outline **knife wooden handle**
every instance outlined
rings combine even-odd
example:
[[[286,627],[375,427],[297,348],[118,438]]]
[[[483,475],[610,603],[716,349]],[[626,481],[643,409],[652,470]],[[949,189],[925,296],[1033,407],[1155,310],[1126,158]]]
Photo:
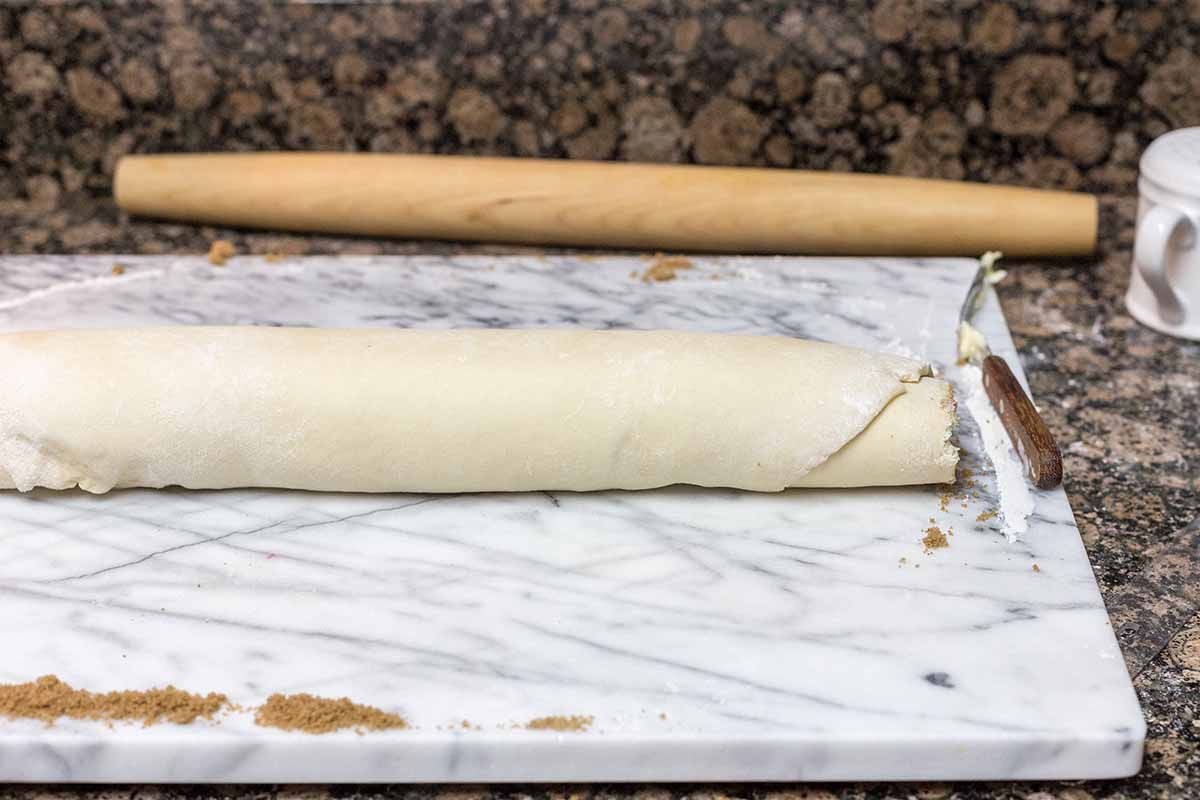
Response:
[[[122,157],[113,182],[117,205],[134,214],[233,226],[380,236],[721,252],[974,256],[998,248],[1009,256],[1086,254],[1094,249],[1098,207],[1092,195],[962,182],[793,170],[445,156],[323,153],[241,153]]]
[[[1047,426],[1006,362],[998,356],[989,355],[982,362],[983,385],[992,404],[998,414],[1033,482],[1040,489],[1051,489],[1061,484],[1063,473],[1061,454]]]

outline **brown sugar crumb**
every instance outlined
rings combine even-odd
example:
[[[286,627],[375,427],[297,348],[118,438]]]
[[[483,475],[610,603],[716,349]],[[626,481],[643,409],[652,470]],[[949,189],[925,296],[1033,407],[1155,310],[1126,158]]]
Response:
[[[905,557],[900,557],[899,561],[899,565],[903,565],[907,563],[907,558]]]
[[[286,257],[284,253],[276,251],[271,251],[262,256],[264,261],[268,263],[278,263],[283,261]]]
[[[676,279],[678,271],[691,269],[695,266],[690,259],[682,256],[668,256],[661,254],[656,254],[652,263],[641,275],[641,280],[645,283],[670,281]]]
[[[207,254],[207,261],[215,266],[224,266],[229,258],[236,254],[236,248],[231,242],[221,239],[213,241]]]
[[[111,274],[114,276],[119,276],[125,273],[126,269],[123,264],[118,263],[114,263],[111,268]]]
[[[668,715],[664,712],[660,712],[659,716],[660,720],[666,720]]]
[[[637,270],[631,270],[628,277],[636,279],[638,277],[638,273]]]
[[[977,482],[974,478],[974,473],[971,469],[963,467],[959,470],[956,483],[940,485],[938,489],[939,511],[948,512],[952,502],[958,502],[963,509],[968,507],[967,500],[974,495],[970,490],[977,486]]]
[[[980,513],[976,518],[976,522],[985,522],[996,517],[998,512],[994,509],[992,509]]]
[[[930,526],[925,531],[925,535],[922,541],[926,554],[930,553],[936,549],[949,547],[949,542],[946,535],[936,526]]]
[[[525,727],[530,730],[550,730],[562,732],[581,732],[587,730],[593,722],[593,716],[574,715],[570,716],[549,716],[536,718],[528,722]]]
[[[270,696],[265,704],[259,707],[255,715],[255,723],[260,726],[322,734],[348,728],[363,730],[403,729],[408,727],[407,722],[400,716],[380,709],[351,702],[348,698],[328,699],[305,693],[286,695],[276,693]]]
[[[139,722],[146,726],[164,722],[187,725],[200,718],[209,719],[229,703],[225,694],[211,693],[204,696],[187,692],[171,686],[147,690],[96,693],[72,687],[53,675],[43,675],[34,682],[0,685],[0,717],[38,719],[50,726],[60,717],[83,720]]]
[[[1036,573],[1040,573],[1041,572],[1040,568],[1038,564],[1034,563],[1032,566],[1032,571]]]

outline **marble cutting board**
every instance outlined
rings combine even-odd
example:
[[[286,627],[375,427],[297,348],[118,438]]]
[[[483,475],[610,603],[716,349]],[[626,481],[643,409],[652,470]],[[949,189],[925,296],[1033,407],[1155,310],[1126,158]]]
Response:
[[[631,781],[1101,778],[1129,775],[1141,765],[1144,723],[1063,490],[1041,493],[1022,541],[1008,542],[995,519],[975,521],[996,506],[995,487],[974,421],[961,405],[964,464],[976,471],[975,497],[943,504],[935,487],[756,494],[688,488],[641,492],[447,496],[365,496],[273,491],[121,491],[98,497],[78,492],[0,493],[0,682],[22,682],[50,672],[79,687],[98,690],[176,686],[253,706],[275,691],[346,697],[404,715],[412,729],[317,736],[256,727],[249,713],[232,713],[213,723],[152,727],[0,719],[0,780],[166,782]],[[671,328],[806,336],[928,358],[954,377],[952,329],[974,262],[941,260],[713,258],[667,283],[645,284],[630,276],[647,265],[637,258],[308,258],[272,263],[246,256],[217,269],[199,258],[120,258],[126,272],[113,276],[111,257],[0,258],[0,329],[205,323],[337,326],[549,326]],[[991,293],[980,321],[994,348],[1020,370],[1003,317]],[[590,715],[593,725],[583,733],[526,730],[525,722],[546,715]],[[955,531],[948,548],[925,552],[920,539],[930,520]]]

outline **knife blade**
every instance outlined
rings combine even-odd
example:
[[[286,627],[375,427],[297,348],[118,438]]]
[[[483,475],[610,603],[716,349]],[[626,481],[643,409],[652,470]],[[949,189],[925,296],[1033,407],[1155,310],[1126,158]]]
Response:
[[[980,368],[984,388],[991,404],[996,411],[1032,482],[1040,489],[1052,489],[1062,482],[1062,459],[1058,446],[1043,419],[1004,359],[991,353],[984,335],[970,323],[982,304],[984,288],[1000,279],[1004,273],[994,268],[1000,253],[984,253],[960,311],[957,338],[959,364],[970,363]]]

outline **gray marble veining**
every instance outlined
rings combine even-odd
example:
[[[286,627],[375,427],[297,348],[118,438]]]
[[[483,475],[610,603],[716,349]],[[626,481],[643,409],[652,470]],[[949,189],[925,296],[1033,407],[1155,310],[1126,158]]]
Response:
[[[291,734],[255,726],[249,714],[230,714],[214,724],[149,727],[0,720],[0,780],[246,781],[781,780],[1103,777],[1130,774],[1140,762],[1144,724],[1063,491],[1038,493],[1028,533],[1011,543],[980,513],[996,507],[995,489],[974,423],[963,407],[959,440],[977,484],[943,508],[935,487],[759,494],[677,487],[649,492],[367,496],[260,490],[0,493],[0,680],[13,683],[51,672],[85,689],[147,688],[168,683],[254,705],[274,691],[343,696],[401,713],[414,728],[386,733]],[[112,257],[0,259],[0,329],[161,324],[265,324],[325,326],[675,328],[805,336],[926,358],[955,378],[953,324],[974,263],[963,260],[704,258],[674,281],[648,285],[630,276],[646,262],[627,258],[306,258],[274,264],[243,257],[220,269],[194,258],[118,258],[126,272],[111,276]],[[1018,363],[993,295],[979,320],[995,351]],[[533,717],[592,715],[586,733],[534,732],[518,727]],[[954,532],[948,548],[925,553],[920,540],[931,519]]]

